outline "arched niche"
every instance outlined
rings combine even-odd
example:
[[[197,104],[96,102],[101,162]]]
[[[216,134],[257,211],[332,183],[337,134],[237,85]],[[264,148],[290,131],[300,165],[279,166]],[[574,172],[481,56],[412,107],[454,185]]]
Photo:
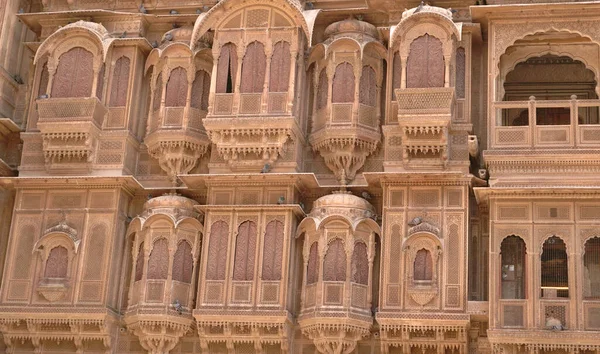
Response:
[[[390,47],[394,53],[398,52],[398,57],[394,58],[396,66],[400,66],[400,73],[395,73],[396,81],[401,80],[400,84],[400,88],[407,88],[407,78],[411,75],[408,71],[411,49],[418,58],[419,54],[415,51],[415,44],[425,38],[430,38],[434,41],[438,41],[441,44],[440,53],[443,58],[443,68],[436,68],[437,72],[443,70],[444,74],[444,87],[449,87],[452,80],[450,71],[455,61],[456,43],[462,39],[462,24],[453,22],[451,13],[448,10],[432,6],[424,5],[420,12],[415,9],[408,10],[403,13],[403,17],[399,24],[392,28],[390,38]],[[420,62],[413,58],[413,64]]]
[[[598,85],[598,68],[600,64],[598,53],[599,46],[588,37],[583,36],[578,33],[565,30],[560,31],[554,30],[538,32],[525,35],[515,41],[501,53],[493,67],[494,73],[496,80],[496,93],[495,98],[497,101],[506,100],[505,93],[505,85],[508,75],[520,66],[528,65],[527,60],[538,58],[569,58],[574,61],[582,63],[584,67],[592,72],[594,76],[595,84],[594,89],[596,96],[600,93],[600,89]],[[547,42],[547,46],[539,47],[541,46],[531,44],[542,41]],[[546,77],[547,82],[552,77]],[[560,75],[561,71],[556,73]],[[547,73],[543,75],[552,75]]]
[[[288,0],[278,0],[276,5],[272,6],[266,6],[259,1],[243,2],[227,0],[219,2],[214,6],[205,14],[199,16],[194,25],[190,46],[192,49],[196,48],[201,37],[212,28],[216,29],[217,33],[220,29],[270,27],[300,27],[306,39],[310,39],[312,34],[312,25],[310,32],[308,23],[298,3]],[[251,11],[257,12],[247,14]]]

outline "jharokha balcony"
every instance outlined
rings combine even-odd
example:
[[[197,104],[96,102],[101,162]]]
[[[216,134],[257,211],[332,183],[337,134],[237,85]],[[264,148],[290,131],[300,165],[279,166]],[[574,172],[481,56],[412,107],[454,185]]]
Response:
[[[503,181],[516,180],[523,176],[533,174],[544,177],[536,180],[541,184],[560,178],[563,184],[572,176],[585,177],[595,180],[600,164],[598,153],[600,146],[600,101],[596,99],[577,99],[577,95],[572,95],[570,100],[538,100],[532,95],[528,101],[504,101],[492,103],[492,113],[488,147],[484,154],[485,161],[490,175],[490,185],[497,185]]]
[[[39,120],[37,124],[43,138],[43,147],[46,169],[50,171],[67,169],[72,171],[88,170],[91,166],[95,152],[98,137],[108,110],[96,97],[75,97],[73,98],[55,98],[41,99],[37,101]]]
[[[544,149],[551,148],[595,148],[600,147],[600,117],[599,113],[600,101],[596,99],[577,99],[577,95],[573,95],[570,100],[538,100],[532,95],[528,101],[516,101],[494,102],[493,107],[495,125],[491,139],[491,147],[495,149],[518,148]]]

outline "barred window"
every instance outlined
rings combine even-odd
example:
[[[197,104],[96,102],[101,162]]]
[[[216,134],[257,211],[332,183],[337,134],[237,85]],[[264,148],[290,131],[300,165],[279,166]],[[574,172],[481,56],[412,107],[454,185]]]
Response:
[[[193,267],[192,249],[190,245],[187,241],[183,241],[179,243],[179,244],[173,258],[172,279],[178,281],[185,283],[191,283]]]
[[[432,281],[433,277],[432,276],[433,273],[432,268],[433,264],[432,261],[432,257],[430,251],[425,249],[421,249],[416,253],[413,268],[413,279],[417,281]]]
[[[341,239],[337,238],[329,244],[324,260],[323,265],[323,281],[346,281],[346,254],[344,249],[344,245]]]
[[[167,279],[168,271],[169,258],[168,243],[167,239],[162,238],[155,241],[151,252],[149,256],[148,265],[147,275],[147,279]]]
[[[263,44],[259,42],[255,41],[248,45],[242,64],[241,82],[240,91],[243,93],[262,93],[265,82],[266,62],[266,57]]]
[[[221,50],[218,62],[216,84],[216,93],[234,93],[235,81],[237,69],[237,50],[235,45],[231,43],[227,43],[221,47]]]
[[[236,243],[233,279],[237,281],[246,281],[253,280],[254,276],[255,254],[257,239],[257,228],[256,223],[249,221],[245,221],[239,225]]]
[[[318,243],[314,242],[310,248],[307,269],[307,285],[313,284],[317,282],[319,277],[318,258]]]
[[[45,268],[44,277],[49,278],[67,278],[68,262],[68,251],[65,247],[57,246],[52,249],[49,253]]]
[[[526,299],[525,286],[526,279],[525,274],[526,248],[525,243],[522,238],[512,235],[505,238],[501,244],[501,273],[502,299]]]
[[[584,297],[596,299],[600,298],[600,237],[595,237],[588,240],[585,244],[584,254],[583,258],[584,264]]]
[[[339,64],[336,68],[335,73],[333,78],[332,91],[332,103],[350,103],[354,101],[355,87],[355,78],[352,65],[347,62]]]
[[[544,241],[541,259],[541,289],[542,297],[569,297],[568,272],[568,260],[566,250],[566,246],[563,240],[557,236],[553,236]]]

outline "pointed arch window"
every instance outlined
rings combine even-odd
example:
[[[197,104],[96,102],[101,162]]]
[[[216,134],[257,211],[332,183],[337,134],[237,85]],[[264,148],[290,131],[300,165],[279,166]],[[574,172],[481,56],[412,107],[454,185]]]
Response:
[[[191,283],[193,267],[192,249],[190,245],[187,241],[181,241],[178,246],[173,259],[172,275],[172,279],[178,281],[185,283]]]
[[[584,297],[590,299],[600,299],[600,237],[595,237],[586,241],[584,249],[583,264],[584,262]]]
[[[281,280],[282,274],[283,243],[284,239],[284,225],[281,221],[273,220],[267,224],[265,233],[263,254],[262,269],[262,280],[273,281]]]
[[[191,107],[205,111],[208,110],[208,101],[210,90],[210,76],[206,71],[202,70],[198,70],[196,73],[195,79],[192,85]]]
[[[313,242],[310,248],[307,267],[307,285],[313,284],[317,282],[319,277],[318,258],[318,242]]]
[[[433,281],[433,262],[430,250],[424,249],[418,250],[415,256],[413,267],[413,279],[416,281]]]
[[[316,109],[319,110],[326,107],[328,99],[328,79],[327,74],[325,69],[322,69],[319,75],[319,78],[317,92],[317,96]]]
[[[346,254],[344,249],[344,245],[341,239],[337,238],[329,244],[324,260],[323,265],[323,281],[346,281]]]
[[[350,103],[354,101],[355,87],[355,78],[352,65],[347,62],[339,64],[336,68],[335,73],[333,78],[332,91],[332,103]]]
[[[368,285],[369,275],[369,265],[367,247],[364,242],[355,242],[352,258],[352,282],[364,285]]]
[[[42,67],[41,72],[40,81],[38,89],[38,97],[47,94],[48,85],[49,79],[49,73],[48,69],[47,62],[45,62]]]
[[[393,72],[392,85],[392,89],[401,89],[402,68],[401,64],[401,60],[399,52],[395,52],[393,58],[392,68]],[[395,100],[395,92],[393,95],[393,100]]]
[[[236,46],[232,43],[227,43],[221,47],[217,70],[216,87],[216,93],[233,93],[235,88],[235,83],[237,68],[237,51]]]
[[[253,280],[254,274],[257,229],[256,224],[252,221],[243,221],[238,228],[238,233],[236,243],[234,266],[233,279],[236,281],[248,281]]]
[[[269,92],[287,92],[289,87],[290,65],[291,58],[290,49],[290,44],[284,40],[279,42],[274,45],[270,68],[270,73]]]
[[[45,278],[67,278],[69,258],[69,252],[65,247],[61,246],[56,247],[52,248],[48,255],[45,268],[44,275]]]
[[[187,74],[186,70],[181,67],[178,67],[172,70],[167,83],[166,89],[165,106],[168,107],[183,107],[186,105],[188,86]]]
[[[362,104],[373,107],[376,106],[376,96],[377,90],[376,77],[375,70],[370,66],[363,66],[360,81],[359,102]]]
[[[461,99],[465,98],[466,62],[465,48],[461,47],[457,49],[456,56],[456,92],[457,98]]]
[[[407,75],[406,88],[414,88],[444,87],[445,79],[445,67],[442,42],[437,38],[428,34],[426,34],[415,39],[410,45],[410,50],[407,62]]]
[[[247,46],[245,55],[243,59],[240,91],[243,93],[262,93],[265,82],[266,61],[266,57],[263,44],[257,41],[254,41]]]
[[[129,79],[130,69],[130,59],[125,56],[121,56],[115,63],[112,80],[110,96],[110,103],[109,103],[111,107],[123,107],[126,105],[127,99]]]
[[[526,246],[523,239],[514,235],[512,235],[505,238],[501,244],[501,293],[502,299],[526,299],[525,285],[526,276]]]
[[[568,272],[568,259],[566,251],[566,245],[560,237],[553,236],[544,241],[541,258],[541,289],[542,297],[548,298],[561,297],[569,297]]]
[[[207,280],[225,280],[229,234],[229,227],[227,223],[223,221],[217,221],[212,224],[211,229],[208,254],[206,277]]]
[[[134,281],[138,281],[142,279],[143,275],[144,255],[144,242],[141,242],[139,247],[136,261],[135,272],[135,276]]]
[[[96,86],[96,96],[100,102],[101,100],[102,102],[104,95],[103,97],[104,91],[103,93],[104,88],[105,72],[105,68],[106,68],[105,64],[103,64],[98,74]]]
[[[58,65],[54,76],[51,94],[53,98],[84,97],[90,97],[92,93],[92,87],[94,78],[93,65],[93,54],[81,47],[75,47],[60,56]]]
[[[159,73],[157,77],[155,87],[153,101],[153,111],[156,111],[160,109],[162,97],[163,86],[162,73]]]
[[[151,252],[149,256],[148,262],[147,279],[167,279],[169,259],[168,242],[164,237],[155,241]]]

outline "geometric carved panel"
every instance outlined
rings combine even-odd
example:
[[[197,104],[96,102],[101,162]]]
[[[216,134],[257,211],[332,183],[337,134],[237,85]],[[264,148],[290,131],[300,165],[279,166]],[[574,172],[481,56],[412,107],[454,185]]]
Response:
[[[523,327],[523,305],[503,305],[503,327]]]

